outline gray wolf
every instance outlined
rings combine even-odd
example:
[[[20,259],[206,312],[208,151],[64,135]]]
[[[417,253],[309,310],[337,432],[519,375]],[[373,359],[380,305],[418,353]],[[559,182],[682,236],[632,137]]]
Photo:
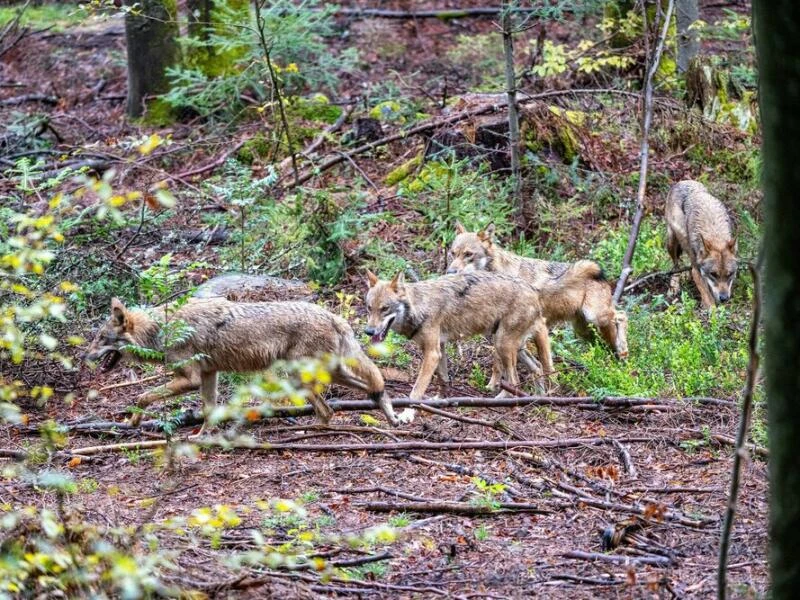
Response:
[[[450,260],[447,273],[468,273],[482,271],[500,273],[518,278],[536,287],[539,291],[543,314],[549,325],[567,321],[572,322],[576,333],[582,337],[591,337],[590,323],[596,327],[602,337],[621,359],[628,356],[627,331],[627,317],[624,311],[614,309],[611,286],[604,278],[601,267],[588,259],[573,263],[556,262],[522,257],[500,247],[494,241],[494,226],[490,225],[484,230],[477,232],[469,232],[458,222],[456,228],[456,237],[450,249]]]
[[[378,369],[362,350],[349,324],[343,319],[316,305],[304,302],[281,302],[235,303],[219,297],[191,300],[169,315],[163,307],[150,312],[127,308],[117,298],[112,301],[110,318],[102,327],[91,344],[86,357],[89,361],[99,361],[110,369],[121,358],[141,360],[124,347],[131,345],[164,351],[160,334],[167,318],[180,320],[187,329],[184,339],[165,350],[166,364],[177,364],[172,381],[142,394],[137,401],[138,408],[145,408],[154,401],[180,395],[200,389],[206,418],[216,404],[218,372],[253,372],[267,369],[276,361],[328,356],[340,358],[331,375],[333,383],[364,391],[382,410],[392,425],[399,422],[384,391],[384,381]],[[327,423],[333,412],[322,398],[312,393],[310,400],[319,419]],[[131,422],[136,426],[141,419],[141,412],[133,415]]]
[[[474,273],[449,275],[426,281],[406,283],[402,271],[390,281],[381,280],[368,270],[368,289],[366,300],[369,314],[366,332],[374,342],[382,342],[390,329],[417,343],[423,354],[421,369],[409,397],[417,401],[423,397],[436,370],[443,381],[449,381],[444,345],[448,341],[478,334],[493,336],[495,355],[490,387],[496,389],[501,379],[512,385],[518,385],[517,354],[529,335],[533,335],[544,377],[553,373],[549,336],[536,289],[511,277],[489,273]],[[534,371],[538,365],[528,364]]]
[[[729,301],[732,293],[732,287],[737,271],[737,243],[733,236],[730,216],[721,201],[710,194],[703,184],[690,180],[685,180],[673,185],[667,197],[665,211],[667,230],[666,247],[677,269],[682,251],[687,253],[690,261],[692,277],[700,293],[702,306],[706,308]],[[671,283],[672,292],[677,292],[678,283],[676,276]]]

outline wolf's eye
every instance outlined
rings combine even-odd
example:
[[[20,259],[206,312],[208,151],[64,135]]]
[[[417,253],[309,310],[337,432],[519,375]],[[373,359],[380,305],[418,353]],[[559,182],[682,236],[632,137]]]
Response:
[[[709,276],[713,279],[717,280],[719,276],[718,272],[714,271],[713,271],[709,273]]]
[[[386,306],[382,306],[380,309],[381,314],[388,314],[390,311],[391,313],[391,307],[387,305]]]
[[[471,252],[465,252],[464,255],[464,259],[466,260],[470,260],[473,258],[474,254]]]

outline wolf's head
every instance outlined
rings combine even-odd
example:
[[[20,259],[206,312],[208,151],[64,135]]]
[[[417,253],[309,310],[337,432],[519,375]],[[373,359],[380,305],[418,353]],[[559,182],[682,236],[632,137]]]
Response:
[[[698,267],[701,275],[713,296],[715,303],[724,303],[730,299],[732,292],[732,287],[737,271],[738,265],[736,257],[737,245],[735,240],[731,240],[726,243],[715,244],[701,237],[703,244],[701,254],[698,258]]]
[[[493,224],[488,225],[485,229],[476,233],[468,232],[460,223],[456,223],[455,231],[457,235],[450,249],[450,260],[447,270],[447,274],[466,273],[483,270],[487,270],[494,254],[494,247],[492,239],[495,229]]]
[[[112,369],[122,357],[122,350],[124,346],[138,343],[132,334],[141,315],[131,313],[118,298],[113,298],[111,304],[111,316],[100,328],[92,342],[85,356],[86,361],[99,362],[104,371]]]
[[[399,328],[404,322],[409,311],[409,306],[405,286],[403,273],[399,272],[391,281],[380,280],[373,272],[367,271],[368,282],[369,286],[366,298],[366,302],[369,314],[365,333],[371,336],[372,343],[378,343],[384,341],[391,327]]]

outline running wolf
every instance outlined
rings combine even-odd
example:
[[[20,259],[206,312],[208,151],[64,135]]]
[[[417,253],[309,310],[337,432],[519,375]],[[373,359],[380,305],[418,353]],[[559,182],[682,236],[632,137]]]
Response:
[[[166,350],[166,363],[181,365],[174,369],[174,379],[141,395],[136,403],[140,409],[154,402],[200,389],[206,418],[216,404],[218,372],[251,372],[265,370],[275,361],[327,356],[341,358],[331,375],[333,383],[365,391],[383,411],[390,422],[396,425],[399,421],[388,398],[384,393],[384,381],[378,369],[363,352],[349,324],[341,318],[314,304],[303,302],[279,302],[237,303],[216,297],[207,299],[192,299],[170,315],[170,319],[179,319],[188,329],[186,339]],[[110,369],[122,358],[141,360],[125,347],[131,345],[158,350],[161,343],[160,332],[168,316],[164,308],[148,311],[127,309],[117,298],[111,303],[111,316],[100,330],[89,348],[86,358]],[[332,410],[321,397],[312,394],[311,402],[319,419],[326,423],[332,415]],[[133,415],[131,422],[137,426],[142,416],[140,412]]]
[[[731,298],[732,287],[737,271],[737,245],[732,233],[731,219],[724,205],[700,183],[692,180],[683,180],[671,188],[666,201],[665,214],[667,225],[666,247],[675,266],[679,265],[680,253],[687,252],[690,261],[692,277],[699,291],[703,308],[707,308],[719,303],[727,302]],[[678,280],[674,277],[670,286],[673,292],[677,292]]]
[[[367,271],[369,288],[365,299],[369,313],[366,331],[376,343],[382,341],[391,329],[418,344],[423,354],[421,369],[410,395],[416,401],[423,397],[435,371],[443,381],[448,382],[447,357],[444,347],[446,341],[478,334],[494,337],[495,357],[490,387],[496,389],[502,379],[512,385],[518,385],[517,354],[529,335],[533,335],[544,377],[553,373],[549,338],[537,291],[533,287],[510,277],[488,273],[476,273],[449,275],[421,282],[406,283],[402,271],[390,281],[380,280],[373,272]],[[534,371],[537,365],[527,364]]]
[[[613,307],[611,286],[605,280],[600,266],[590,260],[582,260],[572,264],[521,257],[498,246],[493,240],[494,224],[477,233],[468,231],[458,222],[456,228],[456,237],[450,249],[451,259],[446,273],[467,273],[481,271],[501,273],[518,278],[538,288],[544,317],[550,325],[560,322],[571,321],[576,332],[583,337],[592,337],[588,324],[594,324],[602,337],[620,358],[626,358],[628,354],[626,313]]]

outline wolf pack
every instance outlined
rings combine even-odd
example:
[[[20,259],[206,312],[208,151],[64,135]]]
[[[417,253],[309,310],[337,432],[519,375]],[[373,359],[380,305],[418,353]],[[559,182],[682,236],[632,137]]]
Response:
[[[569,322],[578,336],[590,338],[598,334],[620,361],[628,357],[628,320],[625,312],[614,305],[612,289],[599,265],[589,259],[568,263],[521,257],[499,246],[492,224],[474,233],[457,224],[445,275],[424,281],[407,281],[401,272],[386,280],[366,270],[367,333],[374,344],[384,341],[391,330],[417,344],[423,357],[410,397],[413,401],[424,398],[434,375],[449,384],[447,343],[482,334],[493,346],[492,374],[487,386],[503,397],[520,385],[518,365],[524,366],[539,392],[548,394],[556,383],[548,328]],[[167,364],[173,365],[173,377],[168,383],[145,392],[138,399],[131,423],[138,426],[144,409],[154,402],[199,390],[207,417],[217,404],[218,372],[255,372],[268,369],[274,362],[332,356],[330,382],[364,392],[374,401],[393,425],[412,419],[413,411],[396,414],[384,389],[384,377],[362,347],[348,321],[311,302],[289,301],[259,302],[233,302],[221,296],[190,299],[171,314],[167,306],[152,310],[130,309],[117,299],[112,300],[111,314],[90,345],[86,359],[111,369],[120,359],[141,360],[142,354],[130,351],[133,346],[161,350]],[[736,245],[730,216],[724,205],[699,182],[688,180],[674,184],[665,201],[666,248],[677,270],[684,252],[704,309],[729,300],[737,270]],[[159,333],[167,319],[179,319],[187,325],[187,333],[180,342],[163,349]],[[313,391],[309,399],[319,420],[327,423],[333,412],[320,393]],[[670,291],[679,291],[679,277],[673,274]]]

